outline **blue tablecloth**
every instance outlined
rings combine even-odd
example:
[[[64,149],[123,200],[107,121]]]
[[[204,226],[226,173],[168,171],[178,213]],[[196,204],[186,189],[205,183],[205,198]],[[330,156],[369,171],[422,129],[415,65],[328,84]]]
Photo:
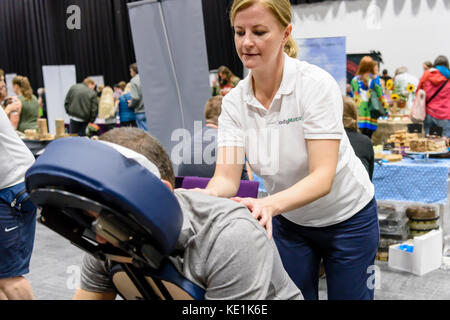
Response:
[[[431,159],[427,162],[405,158],[401,162],[391,163],[384,163],[381,165],[375,164],[373,178],[373,182],[375,186],[375,196],[377,200],[385,200],[408,201],[427,203],[446,204],[447,200],[448,182],[450,167],[450,159]]]

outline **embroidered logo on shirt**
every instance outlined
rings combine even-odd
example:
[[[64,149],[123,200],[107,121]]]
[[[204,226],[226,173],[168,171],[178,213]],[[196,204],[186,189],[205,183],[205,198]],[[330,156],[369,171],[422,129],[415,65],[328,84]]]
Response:
[[[289,125],[291,123],[301,121],[303,121],[303,117],[302,116],[298,116],[300,117],[291,118],[284,120],[279,121],[279,125],[284,125],[282,124]]]

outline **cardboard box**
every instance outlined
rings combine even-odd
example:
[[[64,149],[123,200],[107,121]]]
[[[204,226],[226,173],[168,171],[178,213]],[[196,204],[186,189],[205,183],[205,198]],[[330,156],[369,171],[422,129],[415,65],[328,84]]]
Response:
[[[389,253],[388,264],[391,268],[409,272],[420,276],[437,269],[441,266],[442,260],[442,256],[443,238],[441,229],[431,231],[424,235],[415,237],[413,240],[400,244],[393,245],[389,247]],[[399,247],[403,244],[408,244],[414,246],[413,252],[408,252],[400,250]]]

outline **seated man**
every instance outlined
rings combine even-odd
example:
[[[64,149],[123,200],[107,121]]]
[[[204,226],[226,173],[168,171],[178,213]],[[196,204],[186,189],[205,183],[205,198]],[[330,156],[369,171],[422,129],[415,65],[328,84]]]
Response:
[[[185,190],[175,190],[174,192],[183,212],[183,226],[176,247],[183,252],[181,256],[171,257],[170,260],[182,275],[205,290],[205,299],[303,299],[301,294],[284,269],[274,241],[268,239],[265,231],[244,206],[228,199],[216,198],[197,192]],[[142,154],[158,168],[163,183],[172,191],[175,181],[170,158],[159,142],[143,130],[132,128],[116,128],[101,136],[100,140],[117,144]],[[81,288],[77,289],[74,298],[78,300],[95,299],[114,299],[116,295],[109,274],[111,263],[98,260],[90,255],[85,255],[82,266],[81,279]]]

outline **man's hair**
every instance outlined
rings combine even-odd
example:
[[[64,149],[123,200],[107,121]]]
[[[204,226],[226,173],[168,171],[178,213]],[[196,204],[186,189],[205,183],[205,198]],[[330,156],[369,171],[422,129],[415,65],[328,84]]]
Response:
[[[129,69],[133,70],[136,74],[138,74],[138,70],[137,63],[134,63],[130,65],[129,68]]]
[[[99,137],[99,140],[105,141],[117,144],[132,150],[143,155],[149,160],[156,165],[160,172],[161,178],[169,182],[174,188],[175,184],[175,179],[172,164],[169,156],[160,143],[152,136],[145,131],[141,129],[129,127],[124,127],[120,128],[116,128],[108,131]]]
[[[2,69],[0,69],[0,79],[1,81],[3,77],[4,79],[4,70]]]
[[[447,57],[443,55],[441,55],[436,58],[434,63],[434,67],[439,66],[443,66],[449,69],[449,61]]]
[[[83,80],[83,85],[84,83],[87,87],[89,84],[93,84],[95,86],[96,84],[94,80],[88,77]]]
[[[223,96],[219,95],[213,97],[209,99],[205,105],[205,110],[204,114],[206,123],[211,123],[217,125],[218,123],[218,118],[221,112],[221,108]]]
[[[358,113],[356,104],[352,98],[347,97],[343,97],[343,122],[344,128],[349,129],[353,131],[358,131],[358,127],[357,123]]]
[[[388,75],[388,70],[386,69],[385,68],[382,72],[383,75]]]

